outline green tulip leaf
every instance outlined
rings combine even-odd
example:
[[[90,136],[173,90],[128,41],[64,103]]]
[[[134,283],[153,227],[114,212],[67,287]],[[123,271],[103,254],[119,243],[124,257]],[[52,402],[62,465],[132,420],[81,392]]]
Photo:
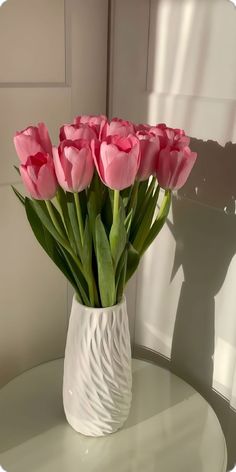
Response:
[[[71,218],[70,218],[68,210],[66,194],[63,189],[59,186],[57,193],[57,199],[59,207],[61,213],[61,217],[64,223],[65,228],[66,226],[66,230],[70,243],[70,244],[74,251],[76,252],[77,247],[73,230],[71,222]]]
[[[94,280],[93,276],[92,257],[93,249],[92,236],[89,224],[88,215],[86,218],[84,234],[84,241],[82,253],[82,263],[89,290],[89,291],[90,300],[93,307],[96,301],[96,306],[98,303],[98,297],[96,288],[93,281]]]
[[[156,219],[150,229],[141,249],[141,255],[145,252],[154,240],[162,228],[165,222],[168,215],[171,203],[171,192],[167,190],[165,193],[162,204],[161,205],[159,213]]]
[[[68,213],[68,217],[70,221],[70,223],[74,236],[75,243],[76,245],[77,253],[81,260],[82,254],[82,245],[77,216],[75,205],[75,200],[74,202],[73,194],[69,192],[66,193],[66,198]]]
[[[134,214],[133,209],[132,207],[131,209],[125,220],[125,226],[127,234],[128,238],[129,236],[132,222],[133,212]]]
[[[97,215],[95,223],[95,231],[96,251],[98,274],[98,279],[100,295],[102,306],[105,307],[114,305],[116,300],[115,285],[115,277],[112,258],[109,243],[104,226],[101,220],[101,215]]]
[[[156,207],[159,194],[159,187],[157,187],[154,193],[149,199],[149,203],[143,216],[142,220],[139,225],[138,229],[135,235],[136,236],[132,238],[132,243],[135,249],[140,253],[144,242],[146,239],[151,227]]]
[[[120,195],[122,199],[125,210],[126,209],[128,204],[130,200],[131,192],[132,194],[132,188],[134,187],[130,186],[132,187],[127,187],[127,188],[121,191],[120,190]]]
[[[116,288],[117,298],[116,302],[118,303],[121,301],[124,291],[124,289],[126,281],[127,260],[128,256],[128,252],[129,251],[125,250],[121,258],[122,264],[120,270],[119,276],[117,279],[117,284]]]
[[[82,299],[82,303],[87,306],[93,306],[89,298],[87,291],[87,284],[82,273],[80,271],[78,267],[75,263],[73,259],[69,253],[62,247],[61,250],[66,260],[71,271],[72,272],[78,288],[77,291],[79,291],[81,299]]]
[[[33,202],[27,198],[25,200],[25,207],[28,220],[35,236],[41,246],[52,260],[65,276],[79,296],[81,302],[81,298],[73,275],[64,257],[61,252],[60,247],[52,236],[50,232],[45,228],[37,214],[34,209],[31,203]]]
[[[92,267],[92,237],[89,225],[88,217],[86,217],[85,227],[84,234],[84,241],[82,255],[82,261],[84,268],[87,273],[91,273]]]
[[[96,241],[95,234],[95,228],[96,218],[98,214],[97,202],[96,195],[94,191],[91,191],[89,195],[87,205],[88,209],[89,221],[90,229],[93,236],[94,244],[94,246]]]
[[[127,240],[127,234],[125,226],[125,215],[122,207],[120,207],[119,210],[117,217],[113,223],[111,228],[109,237],[110,243],[111,252],[114,265],[115,270],[116,268],[118,263],[122,253],[123,253]]]
[[[128,252],[127,264],[126,277],[125,282],[127,283],[128,281],[136,270],[139,264],[140,260],[140,255],[136,249],[135,249],[131,243],[129,243]]]
[[[140,214],[141,205],[142,206],[145,199],[145,197],[148,187],[149,183],[149,179],[144,181],[143,181],[139,183],[137,195],[136,212],[137,216],[138,215]]]
[[[15,165],[13,166],[15,170],[16,170],[19,175],[21,175],[20,172],[19,167]]]
[[[13,186],[11,186],[15,194],[21,203],[21,204],[25,205],[25,197]]]
[[[135,210],[132,222],[131,233],[131,238],[133,242],[142,221],[149,207],[153,197],[153,193],[156,181],[156,179],[152,178],[151,182],[149,184],[149,180],[140,183],[138,189],[137,201]]]
[[[54,225],[49,215],[44,201],[36,200],[29,200],[27,205],[31,205],[41,222],[54,238],[55,240],[63,246],[65,242],[64,238],[60,234]],[[61,222],[60,227],[63,226]]]

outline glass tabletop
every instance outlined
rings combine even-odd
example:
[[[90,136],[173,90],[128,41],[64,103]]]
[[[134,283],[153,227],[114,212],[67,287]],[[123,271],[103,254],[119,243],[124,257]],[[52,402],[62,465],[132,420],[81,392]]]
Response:
[[[89,438],[76,433],[67,423],[63,412],[62,395],[63,358],[37,366],[17,377],[0,390],[0,465],[8,472],[132,472],[174,472],[222,472],[226,470],[227,455],[224,437],[218,420],[213,410],[203,398],[190,386],[168,371],[152,363],[133,359],[133,399],[129,418],[121,430],[109,436],[97,438]]]

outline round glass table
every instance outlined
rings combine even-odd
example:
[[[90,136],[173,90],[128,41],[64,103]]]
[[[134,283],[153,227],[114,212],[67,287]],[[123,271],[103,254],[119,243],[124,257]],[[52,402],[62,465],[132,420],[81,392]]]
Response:
[[[100,438],[89,438],[76,433],[67,423],[63,412],[62,395],[63,358],[36,367],[15,378],[0,390],[0,465],[8,472],[155,472],[222,472],[226,470],[227,455],[224,437],[218,419],[210,406],[192,387],[168,371],[153,364],[133,359],[133,399],[129,418],[121,430],[111,435]]]

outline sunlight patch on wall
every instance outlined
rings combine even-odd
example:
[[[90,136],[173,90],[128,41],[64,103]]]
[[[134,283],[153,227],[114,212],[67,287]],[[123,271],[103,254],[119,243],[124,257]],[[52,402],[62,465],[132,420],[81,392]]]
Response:
[[[146,335],[153,346],[154,345],[158,347],[158,352],[170,359],[171,348],[172,344],[172,336],[169,336],[158,328],[154,323],[149,323],[145,321],[144,320],[144,325],[146,333]]]
[[[135,332],[135,342],[148,347],[170,358],[173,334],[177,310],[181,287],[184,279],[184,275],[182,266],[177,267],[177,269],[173,274],[173,269],[176,247],[175,237],[173,235],[173,215],[172,208],[169,214],[168,222],[164,227],[157,238],[147,252],[141,263],[138,275],[137,304],[137,310]]]
[[[236,393],[234,390],[234,375],[236,352],[236,348],[227,342],[223,339],[219,337],[217,340],[215,349],[214,360],[213,388],[224,396],[229,400],[233,407],[236,407],[235,401],[235,397]]]

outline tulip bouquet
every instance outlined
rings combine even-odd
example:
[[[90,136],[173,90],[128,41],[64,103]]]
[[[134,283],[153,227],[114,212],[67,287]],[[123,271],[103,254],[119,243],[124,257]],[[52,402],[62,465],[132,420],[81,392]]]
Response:
[[[196,160],[196,154],[189,149],[189,139],[182,130],[170,128],[163,124],[152,126],[142,124],[138,125],[116,118],[109,121],[104,115],[99,116],[77,116],[73,123],[61,127],[59,147],[52,146],[46,126],[41,122],[37,127],[30,126],[14,136],[14,143],[20,162],[19,172],[30,198],[24,196],[14,187],[14,191],[24,206],[31,227],[38,241],[46,252],[74,287],[79,302],[87,306],[96,307],[112,306],[120,302],[126,284],[138,266],[140,259],[162,228],[169,211],[172,191],[184,185]],[[161,199],[158,212],[157,206],[160,195]],[[160,194],[160,188],[165,189]]]

